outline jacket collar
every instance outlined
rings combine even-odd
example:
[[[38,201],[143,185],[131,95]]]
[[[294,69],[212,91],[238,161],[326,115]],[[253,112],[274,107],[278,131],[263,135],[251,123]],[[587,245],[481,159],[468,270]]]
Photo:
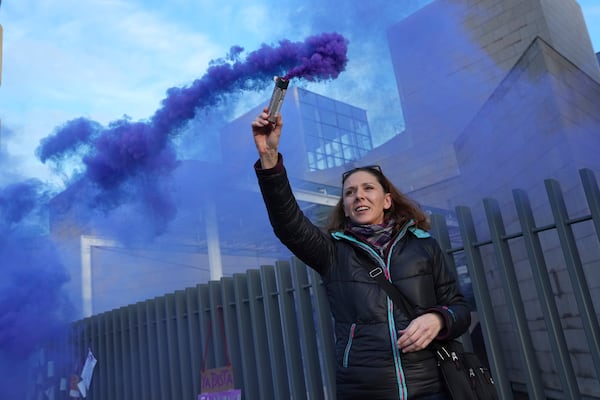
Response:
[[[431,236],[430,233],[420,228],[416,227],[416,222],[412,219],[404,224],[398,233],[393,240],[395,242],[399,240],[405,236],[407,231],[411,232],[415,237],[420,238],[427,238]],[[340,230],[341,231],[335,231],[331,233],[332,237],[337,240],[348,240],[353,242],[357,242],[357,239],[352,235],[349,232]]]

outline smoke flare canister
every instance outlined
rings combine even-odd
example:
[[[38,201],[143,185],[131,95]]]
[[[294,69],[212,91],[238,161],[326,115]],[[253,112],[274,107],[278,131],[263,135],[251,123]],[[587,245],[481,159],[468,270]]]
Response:
[[[280,110],[289,84],[289,80],[276,76],[274,77],[275,85],[270,101],[268,108],[268,113],[269,115],[268,120],[273,123],[277,122],[276,121],[277,115],[279,115]]]

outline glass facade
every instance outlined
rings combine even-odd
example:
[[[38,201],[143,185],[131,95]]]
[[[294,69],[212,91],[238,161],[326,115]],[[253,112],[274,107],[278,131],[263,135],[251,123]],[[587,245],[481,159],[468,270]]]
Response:
[[[307,150],[308,166],[310,171],[323,170],[329,168],[341,166],[347,163],[362,158],[373,146],[365,110],[298,88],[299,105],[303,131]]]

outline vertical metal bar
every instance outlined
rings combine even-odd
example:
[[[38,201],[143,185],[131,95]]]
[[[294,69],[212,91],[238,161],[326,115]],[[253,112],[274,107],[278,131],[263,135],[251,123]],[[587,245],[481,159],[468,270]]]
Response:
[[[509,246],[503,238],[506,234],[498,202],[493,199],[484,199],[484,206],[488,222],[491,237],[498,266],[498,270],[502,280],[505,298],[509,313],[515,324],[517,336],[519,340],[521,359],[523,363],[523,371],[526,378],[528,391],[530,399],[546,399],[539,367],[531,338],[515,271]]]
[[[212,332],[211,310],[210,305],[209,287],[208,284],[201,284],[197,286],[199,317],[200,324],[201,352],[202,353],[201,362],[200,379],[206,369],[213,368],[215,367],[215,355],[213,349],[212,342],[214,339]],[[202,380],[201,382],[200,393],[202,393]]]
[[[322,283],[321,277],[314,269],[309,269],[310,281],[312,285],[314,302],[314,307],[318,326],[317,333],[318,338],[322,351],[321,353],[324,376],[324,390],[327,399],[336,399],[336,375],[335,352],[335,336],[333,330],[333,323],[326,291]]]
[[[467,265],[472,281],[475,298],[479,312],[480,321],[487,352],[489,354],[490,368],[496,380],[499,397],[503,399],[509,399],[513,398],[512,390],[509,382],[503,373],[505,370],[500,341],[497,334],[495,319],[486,280],[480,251],[475,244],[477,240],[472,216],[469,208],[464,206],[458,206],[456,209],[461,235],[463,241],[465,254],[467,259]]]
[[[233,284],[233,278],[229,277],[222,277],[221,282],[223,305],[223,317],[227,347],[234,377],[234,386],[237,390],[243,386],[242,366],[240,350],[240,338],[237,333],[238,329],[236,317],[236,302]]]
[[[265,309],[263,305],[263,291],[260,279],[260,274],[258,270],[247,270],[247,276],[248,292],[250,311],[252,322],[252,331],[254,339],[256,362],[256,367],[258,378],[260,399],[275,399],[270,361],[268,354],[270,350],[267,338],[267,333],[265,317]]]
[[[450,238],[446,222],[446,219],[444,215],[437,214],[433,214],[430,216],[431,222],[431,233],[433,237],[435,237],[439,244],[442,249],[449,249],[453,246],[451,246]]]
[[[79,375],[81,371],[90,348],[94,346],[92,329],[95,321],[95,317],[89,317],[80,321],[75,325],[73,333],[73,338],[75,342],[75,351],[76,359],[75,370],[69,372]],[[100,374],[96,374],[96,380],[92,379],[91,386],[88,392],[89,399],[99,399],[99,393],[101,393],[102,381],[98,379]],[[48,357],[50,353],[48,348],[46,348],[46,356]],[[95,356],[99,356],[96,349]]]
[[[241,360],[241,368],[243,381],[242,392],[246,400],[260,400],[255,351],[251,313],[248,296],[248,284],[245,274],[238,273],[233,275],[233,287],[236,304],[237,334],[240,340]]]
[[[445,215],[432,214],[430,218],[432,227],[431,232],[432,236],[438,241],[449,267],[454,273],[458,284],[459,275],[453,255],[449,254],[449,251],[452,247],[448,228]],[[473,351],[473,345],[471,335],[469,331],[466,331],[460,338],[464,348],[468,351]]]
[[[65,376],[67,380],[67,394],[69,390],[71,375],[77,373],[78,365],[78,358],[79,350],[77,346],[77,340],[78,322],[74,322],[70,327],[67,332],[67,339],[65,357]],[[99,377],[99,369],[96,378],[100,381],[97,385],[96,393],[100,393],[104,384]]]
[[[91,317],[90,318],[86,318],[80,326],[81,331],[80,332],[81,337],[82,341],[81,346],[83,350],[83,355],[87,356],[89,350],[93,350],[96,357],[98,356],[94,346],[92,333],[93,322],[95,318]],[[94,381],[92,378],[91,385],[89,391],[91,394],[94,383]]]
[[[161,397],[163,399],[171,398],[171,386],[168,368],[162,367],[169,364],[168,350],[167,339],[165,313],[166,309],[165,302],[165,297],[157,297],[155,300],[155,314],[157,341],[158,361],[159,369],[158,367],[160,383]]]
[[[75,340],[76,344],[78,359],[78,367],[77,374],[81,373],[81,368],[85,361],[89,347],[89,344],[86,340],[86,329],[88,317],[80,322],[77,326],[75,330]],[[48,359],[50,353],[49,348],[45,348],[42,350],[41,362],[46,363]]]
[[[187,320],[190,316],[186,301],[186,294],[184,290],[179,290],[174,293],[175,309],[176,350],[178,354],[178,359],[180,390],[182,394],[182,398],[189,398],[193,396],[193,380],[191,360],[191,350]]]
[[[141,390],[142,396],[139,398],[148,399],[154,399],[153,393],[153,381],[151,373],[152,364],[151,354],[153,349],[150,345],[149,337],[150,337],[151,326],[148,312],[150,308],[148,299],[148,301],[137,303],[137,314],[136,312],[138,330],[137,335],[140,350],[139,355],[141,384],[142,382]]]
[[[558,180],[546,179],[545,183],[552,210],[556,224],[558,234],[566,264],[573,288],[574,295],[578,305],[580,316],[587,339],[590,352],[596,371],[596,376],[600,377],[600,328],[591,297],[590,290],[583,269],[572,228],[568,222],[569,218]]]
[[[104,322],[104,337],[106,361],[104,362],[106,375],[106,381],[108,398],[116,399],[116,387],[114,373],[115,370],[114,365],[114,352],[112,320],[107,312],[100,315]]]
[[[123,366],[123,352],[121,340],[121,322],[118,314],[118,310],[114,310],[108,313],[111,317],[113,325],[112,332],[113,347],[114,367],[113,371],[115,386],[115,400],[125,399],[124,391]]]
[[[211,322],[209,291],[208,284],[197,285],[197,293],[200,325],[201,351],[201,371],[206,368],[213,368],[215,365],[214,351],[212,349],[210,341],[214,339],[210,332],[212,323]]]
[[[600,238],[600,190],[593,171],[589,169],[580,169],[580,176],[583,186],[587,201],[598,238]]]
[[[220,281],[208,281],[210,305],[211,326],[212,330],[211,335],[211,343],[215,356],[215,367],[223,367],[227,365],[228,361],[226,358],[226,352],[225,345],[226,341],[225,337],[225,333],[222,328],[223,305],[221,291],[221,285]]]
[[[121,307],[115,311],[118,315],[120,328],[119,337],[122,357],[121,364],[123,370],[122,374],[123,378],[123,382],[122,391],[124,399],[132,399],[131,389],[132,385],[131,368],[132,351],[128,337],[128,318],[127,307]]]
[[[280,293],[278,292],[274,270],[274,266],[260,266],[260,272],[263,294],[263,303],[265,311],[265,317],[269,347],[269,353],[272,369],[272,374],[275,392],[275,398],[280,399],[286,399],[290,398],[287,370],[282,367],[286,365],[286,357],[281,326],[281,316],[279,310],[279,300]]]
[[[323,383],[321,367],[320,363],[315,324],[314,322],[315,316],[313,312],[311,297],[311,286],[308,279],[307,268],[299,259],[293,257],[291,261],[291,265],[292,282],[294,286],[296,301],[296,310],[299,320],[299,327],[301,346],[303,351],[303,355],[307,385],[307,390],[308,398],[316,400],[324,398]]]
[[[190,287],[185,289],[185,297],[187,313],[187,329],[189,333],[192,382],[192,392],[194,395],[194,399],[200,392],[200,373],[202,352],[200,334],[199,309],[198,311],[197,289]]]
[[[300,344],[300,332],[296,316],[297,315],[294,298],[295,296],[295,291],[293,286],[289,263],[285,261],[277,261],[275,270],[279,290],[280,308],[280,313],[282,320],[284,351],[286,355],[286,365],[288,374],[290,381],[290,390],[292,398],[300,400],[307,398],[307,390],[305,382],[303,363],[301,352],[303,348]]]
[[[68,336],[66,345],[67,347],[65,352],[67,361],[65,365],[65,375],[67,386],[66,392],[69,393],[70,388],[71,376],[76,373],[79,365],[77,364],[78,356],[77,358],[78,351],[76,343],[76,327],[72,326],[68,332]],[[98,381],[96,385],[96,394],[97,398],[101,398],[102,392],[104,389],[105,383],[100,376],[100,367],[97,372],[99,373],[96,377]],[[101,326],[97,323],[96,330],[96,334],[98,338],[98,341],[102,341]],[[100,343],[95,346],[100,349]],[[96,318],[96,322],[98,322],[98,318]]]
[[[104,314],[99,314],[94,317],[97,340],[95,344],[96,350],[98,353],[97,358],[102,357],[103,362],[106,363],[107,358],[106,354],[107,350],[105,336],[106,338],[106,330],[104,318]],[[106,366],[97,365],[98,369],[94,375],[98,385],[98,389],[95,393],[96,398],[103,398],[108,395],[107,391],[108,379]],[[75,347],[73,350],[75,351],[73,360],[73,364],[69,365],[69,387],[70,383],[71,375],[80,373],[80,369],[83,365],[81,361],[82,354],[79,348]],[[75,340],[76,331],[74,330],[71,340]]]
[[[431,232],[432,236],[436,239],[442,250],[449,267],[455,272],[456,276],[458,276],[458,273],[456,269],[456,264],[453,256],[449,252],[452,248],[448,227],[446,221],[446,217],[442,215],[436,214],[432,214],[430,218],[432,227]]]
[[[158,328],[159,322],[157,319],[157,314],[156,307],[157,299],[145,301],[146,319],[145,331],[147,335],[147,344],[149,376],[150,395],[152,400],[158,400],[162,399],[162,385],[159,369],[161,365],[159,362],[159,358],[160,344],[158,338]]]
[[[142,378],[142,372],[140,362],[141,346],[138,340],[138,332],[143,328],[138,325],[136,314],[139,312],[139,303],[127,306],[128,333],[128,340],[130,344],[131,353],[130,360],[130,364],[131,393],[132,399],[141,398],[149,398],[143,396],[141,391],[145,383]]]
[[[162,297],[164,299],[165,311],[164,323],[165,333],[165,341],[163,342],[166,352],[166,356],[168,368],[168,373],[166,376],[169,381],[171,399],[179,399],[184,397],[181,391],[181,383],[180,378],[181,374],[179,360],[179,353],[177,339],[176,322],[175,298],[173,293],[170,293]]]
[[[521,190],[513,190],[513,195],[515,202],[532,271],[532,275],[537,289],[539,302],[543,313],[556,366],[562,372],[558,374],[564,390],[570,394],[567,398],[578,398],[577,383],[561,323],[552,288],[549,278],[542,248],[538,235],[534,233],[536,228],[532,210],[529,199],[525,191]]]

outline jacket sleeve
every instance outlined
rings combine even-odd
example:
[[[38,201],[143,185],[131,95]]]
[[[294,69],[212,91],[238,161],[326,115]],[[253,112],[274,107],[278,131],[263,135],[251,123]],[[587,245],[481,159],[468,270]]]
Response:
[[[259,160],[254,166],[262,196],[266,206],[270,222],[276,236],[292,253],[306,264],[322,275],[331,264],[334,249],[333,240],[329,235],[322,231],[309,220],[302,212],[293,194],[283,163],[283,159],[280,153],[277,165],[270,169],[261,169]]]
[[[470,309],[461,291],[456,278],[456,273],[451,270],[441,249],[438,243],[435,239],[431,238],[432,250],[432,257],[435,285],[437,304],[436,306],[427,310],[429,312],[436,312],[440,314],[444,321],[444,326],[438,335],[436,339],[441,340],[449,340],[459,337],[467,331],[471,322],[471,316]]]

